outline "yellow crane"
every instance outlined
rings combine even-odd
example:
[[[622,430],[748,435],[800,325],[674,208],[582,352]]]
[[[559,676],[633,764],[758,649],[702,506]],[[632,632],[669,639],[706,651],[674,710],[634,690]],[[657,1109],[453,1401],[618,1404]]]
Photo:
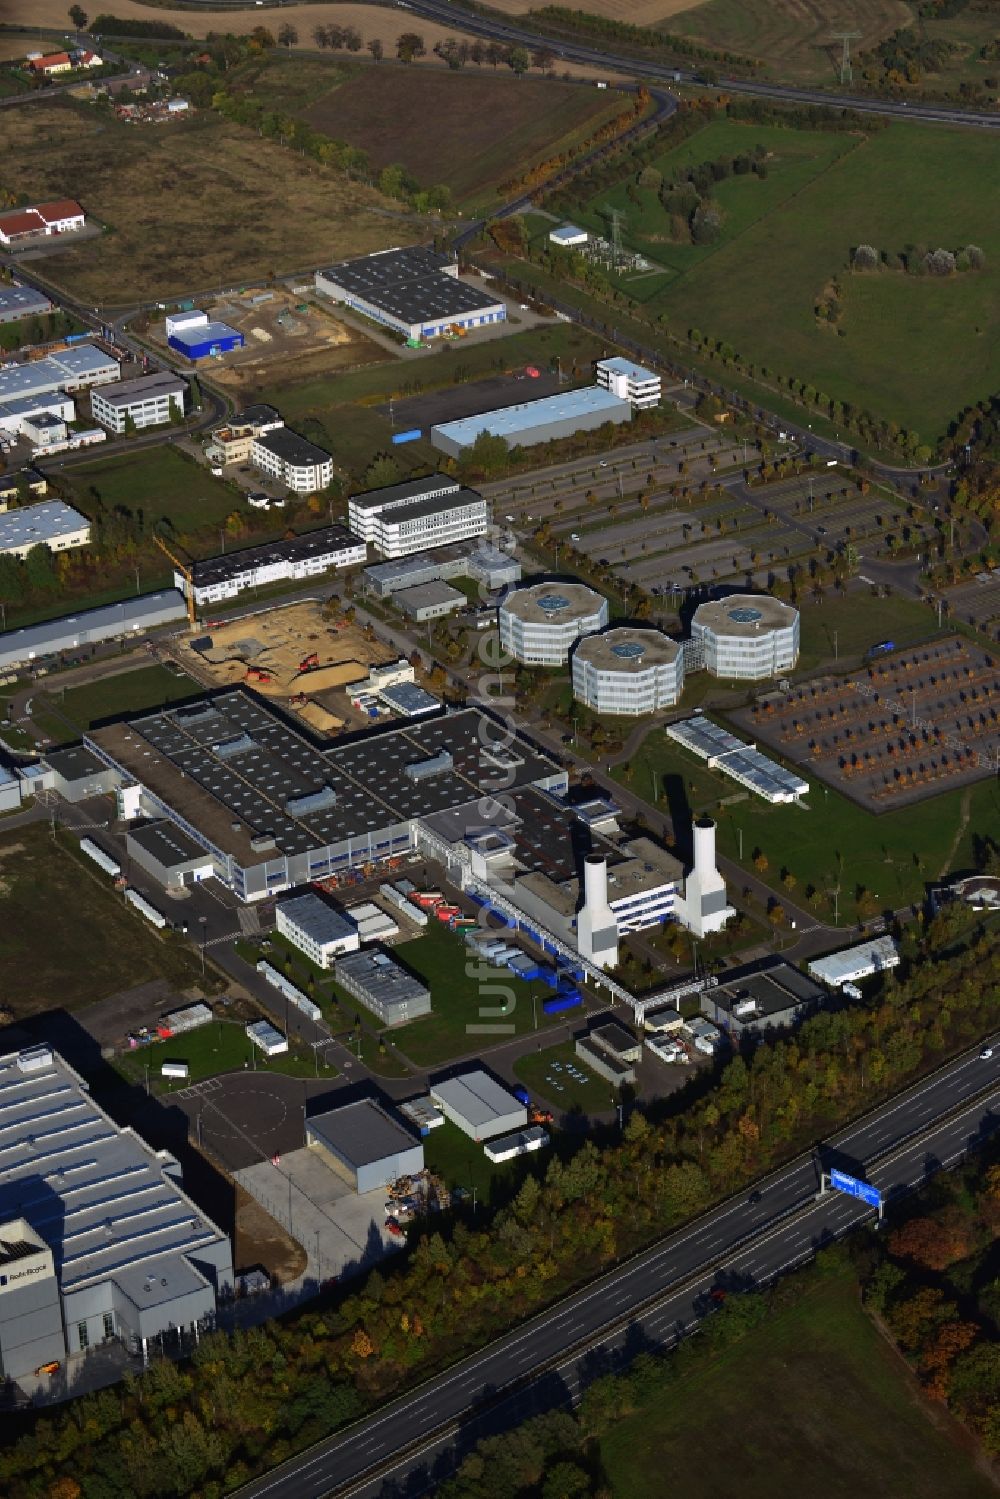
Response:
[[[187,585],[185,596],[189,626],[193,632],[197,627],[195,608],[193,571],[190,566],[181,561],[158,534],[153,537],[155,543],[174,565],[183,577]]]

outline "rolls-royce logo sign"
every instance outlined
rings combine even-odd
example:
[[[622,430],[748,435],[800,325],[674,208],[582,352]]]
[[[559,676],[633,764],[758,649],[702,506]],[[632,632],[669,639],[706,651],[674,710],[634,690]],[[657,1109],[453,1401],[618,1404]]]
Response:
[[[0,1289],[8,1288],[23,1279],[45,1273],[47,1267],[44,1262],[25,1267],[14,1272],[0,1275]]]

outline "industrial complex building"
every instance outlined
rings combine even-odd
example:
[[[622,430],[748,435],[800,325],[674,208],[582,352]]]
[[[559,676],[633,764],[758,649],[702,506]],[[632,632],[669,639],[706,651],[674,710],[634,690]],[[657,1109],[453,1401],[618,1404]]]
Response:
[[[498,620],[501,645],[515,660],[531,665],[559,666],[567,662],[571,649],[579,638],[604,629],[608,621],[608,601],[589,586],[579,583],[544,582],[539,584],[513,589],[505,595],[498,609]]]
[[[232,1288],[232,1252],[228,1237],[183,1193],[176,1159],[153,1151],[134,1131],[117,1126],[92,1099],[84,1080],[46,1046],[0,1056],[0,1093],[3,1099],[3,1179],[0,1183],[0,1354],[4,1376],[29,1376],[41,1365],[120,1337],[131,1350],[145,1353],[153,1341],[168,1336],[176,1347],[182,1332],[212,1325],[218,1296]]]
[[[301,951],[320,969],[329,970],[338,955],[358,951],[361,942],[356,924],[313,891],[277,902],[275,915],[277,931]]]
[[[206,357],[216,357],[244,346],[245,335],[224,322],[211,320],[205,312],[193,311],[166,319],[167,342],[169,346],[193,362]]]
[[[36,398],[60,392],[73,392],[97,385],[117,382],[120,377],[120,362],[93,343],[82,343],[29,363],[13,364],[0,370],[0,403],[27,398]]]
[[[359,1193],[385,1189],[400,1178],[419,1174],[424,1169],[424,1155],[422,1143],[371,1099],[362,1099],[305,1119],[306,1144],[318,1153],[338,1176]]]
[[[0,554],[24,558],[35,546],[43,545],[53,552],[57,552],[86,545],[90,543],[91,527],[88,519],[61,500],[47,500],[39,503],[3,512],[0,516]]]
[[[574,698],[596,712],[624,716],[636,716],[673,706],[679,701],[684,687],[684,645],[653,629],[644,629],[622,626],[584,637],[575,646],[572,656],[572,681]]]
[[[458,267],[449,257],[420,246],[388,250],[344,262],[315,273],[315,285],[318,292],[394,330],[413,343],[454,331],[465,330],[504,321],[507,309],[503,301],[458,279]]]
[[[623,357],[613,357],[596,362],[596,383],[620,399],[629,401],[633,408],[638,410],[649,409],[659,405],[661,398],[661,377],[651,370]]]
[[[332,570],[363,564],[367,556],[365,544],[339,524],[281,541],[263,544],[195,562],[187,575],[175,570],[175,586],[186,594],[192,594],[196,605],[216,604],[235,597],[242,591],[285,579],[306,580]]]
[[[130,419],[136,430],[169,422],[175,413],[182,417],[184,413],[186,384],[183,380],[167,372],[158,372],[129,380],[117,382],[92,391],[91,408],[94,418],[116,434],[125,433]]]
[[[326,488],[330,484],[333,473],[332,458],[319,447],[289,430],[282,425],[254,436],[250,444],[249,457],[252,464],[262,472],[276,478],[297,493],[310,494]]]
[[[488,507],[482,496],[441,475],[432,475],[349,497],[348,522],[351,530],[383,556],[392,559],[485,535],[488,528]]]
[[[632,420],[632,405],[603,387],[595,385],[558,393],[550,396],[432,426],[430,432],[431,444],[452,458],[457,458],[485,432],[503,438],[511,448],[535,445],[570,436],[580,431],[594,430],[607,423],[622,424]]]
[[[181,593],[171,589],[126,600],[87,611],[0,634],[0,669],[7,670],[68,651],[135,634],[184,619],[186,611]]]
[[[692,617],[691,634],[695,650],[701,653],[705,669],[719,678],[758,680],[776,676],[793,668],[798,660],[800,624],[798,610],[770,596],[736,594],[699,604]]]
[[[522,740],[508,741],[478,709],[464,709],[437,718],[404,723],[356,741],[319,749],[244,691],[235,690],[199,702],[91,730],[84,741],[117,782],[133,789],[134,817],[168,817],[211,854],[216,876],[243,900],[254,901],[416,845],[417,825],[435,814],[468,805],[479,809],[484,796],[500,787],[566,787],[566,773]]]
[[[0,325],[16,322],[30,316],[42,316],[52,311],[53,305],[49,298],[34,288],[16,283],[11,283],[0,287]]]
[[[706,763],[771,803],[786,803],[797,801],[809,792],[809,784],[796,772],[788,769],[758,751],[754,745],[745,743],[698,712],[691,718],[666,726],[667,735]]]

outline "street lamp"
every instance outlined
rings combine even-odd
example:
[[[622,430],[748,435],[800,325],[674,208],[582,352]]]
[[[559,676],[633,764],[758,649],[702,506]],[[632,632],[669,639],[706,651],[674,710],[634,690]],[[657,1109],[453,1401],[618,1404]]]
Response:
[[[207,918],[203,914],[199,919],[201,930],[201,968],[203,977],[206,969],[206,934]]]

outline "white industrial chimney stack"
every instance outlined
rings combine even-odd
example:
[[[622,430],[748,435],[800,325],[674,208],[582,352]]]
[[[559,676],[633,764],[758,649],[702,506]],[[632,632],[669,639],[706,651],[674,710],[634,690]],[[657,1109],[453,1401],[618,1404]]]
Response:
[[[693,825],[693,868],[686,878],[683,897],[675,901],[675,915],[694,935],[701,937],[721,929],[735,912],[727,903],[725,883],[716,866],[716,824],[711,818],[698,818]]]
[[[607,896],[607,861],[602,855],[588,855],[584,862],[583,904],[577,916],[577,944],[580,955],[601,969],[617,966],[618,960],[618,933],[617,920],[608,903]]]

